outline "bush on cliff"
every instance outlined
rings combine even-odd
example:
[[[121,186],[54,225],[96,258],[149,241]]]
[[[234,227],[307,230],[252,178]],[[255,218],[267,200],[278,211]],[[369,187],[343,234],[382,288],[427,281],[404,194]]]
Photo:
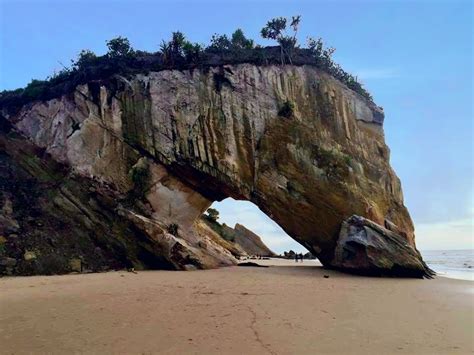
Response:
[[[111,58],[127,57],[132,56],[134,55],[134,51],[132,48],[128,39],[120,36],[118,37],[110,40],[106,42],[108,50],[107,55]]]
[[[219,211],[215,209],[211,208],[208,208],[207,213],[208,214],[204,216],[209,220],[213,222],[216,222],[219,217]]]
[[[279,110],[278,115],[287,118],[293,118],[294,114],[295,106],[294,102],[288,100],[284,102],[284,103]]]
[[[286,34],[287,24],[287,19],[283,17],[275,18],[269,21],[266,25],[261,31],[261,35],[263,38],[276,40],[280,46],[281,64],[285,64],[285,55],[288,59],[290,64],[292,64],[292,56],[293,52],[297,45],[297,41],[296,37],[301,17],[302,16],[293,16],[291,20],[290,26],[293,30],[293,35]]]
[[[146,192],[149,187],[149,181],[151,177],[148,165],[145,161],[141,161],[133,167],[130,171],[130,177],[133,184],[133,190],[130,191],[131,198],[140,199],[144,198]]]
[[[214,51],[218,52],[227,51],[236,51],[244,49],[254,49],[254,41],[246,37],[241,29],[237,29],[231,36],[231,40],[225,34],[223,35],[215,34],[212,36],[210,45],[205,49],[208,51]]]
[[[65,68],[45,80],[33,80],[23,89],[0,92],[0,106],[9,110],[15,110],[32,100],[48,100],[73,91],[78,85],[93,81],[107,80],[117,74],[125,76],[143,72],[176,69],[180,70],[232,64],[249,63],[257,65],[271,65],[289,63],[295,65],[313,65],[327,72],[367,99],[372,101],[372,97],[357,80],[357,78],[345,71],[331,59],[335,48],[325,48],[321,38],[308,40],[307,48],[299,48],[296,37],[301,16],[293,16],[289,26],[293,31],[291,35],[286,33],[288,20],[284,18],[271,19],[261,31],[262,37],[278,41],[279,47],[266,47],[256,46],[253,40],[247,38],[241,29],[237,29],[230,37],[216,34],[212,36],[210,45],[206,47],[197,43],[192,43],[179,31],[173,33],[170,41],[163,41],[158,52],[150,53],[133,49],[126,37],[118,37],[107,41],[108,53],[100,57],[88,50],[82,50],[70,68]]]

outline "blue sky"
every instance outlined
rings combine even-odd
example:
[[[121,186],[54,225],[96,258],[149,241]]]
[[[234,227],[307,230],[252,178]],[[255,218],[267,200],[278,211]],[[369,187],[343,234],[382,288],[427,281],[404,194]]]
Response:
[[[105,41],[119,35],[127,36],[136,49],[156,51],[162,39],[167,39],[172,31],[181,30],[193,41],[207,43],[213,33],[230,33],[240,27],[260,44],[271,44],[259,37],[259,31],[269,18],[280,16],[303,15],[299,39],[304,42],[308,35],[323,38],[328,45],[336,47],[335,59],[348,71],[356,74],[373,95],[377,104],[384,107],[386,115],[385,127],[386,139],[391,149],[391,162],[402,182],[406,202],[416,226],[417,241],[419,249],[457,249],[473,247],[473,119],[472,24],[473,10],[471,1],[296,1],[85,1],[0,0],[0,90],[22,87],[33,78],[42,79],[69,63],[81,49],[90,49],[101,55],[106,51]],[[301,249],[252,205],[243,201],[236,204],[228,200],[218,205],[224,222],[245,224],[258,233],[277,252],[290,248]]]

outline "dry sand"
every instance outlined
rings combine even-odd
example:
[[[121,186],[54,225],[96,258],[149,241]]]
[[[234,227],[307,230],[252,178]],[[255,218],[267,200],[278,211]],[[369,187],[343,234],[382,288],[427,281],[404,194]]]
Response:
[[[266,268],[232,267],[215,270],[182,272],[152,271],[134,273],[116,272],[98,274],[40,277],[0,278],[0,353],[101,353],[228,354],[304,354],[327,353],[395,354],[473,353],[473,282],[438,278],[434,280],[394,279],[359,277],[325,270],[308,261],[297,266],[291,261],[267,261],[263,263],[281,265]]]

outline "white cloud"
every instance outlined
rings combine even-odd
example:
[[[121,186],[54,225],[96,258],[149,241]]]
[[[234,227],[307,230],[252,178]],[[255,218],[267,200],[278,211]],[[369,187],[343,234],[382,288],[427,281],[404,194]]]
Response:
[[[417,248],[421,250],[425,250],[474,249],[474,237],[473,233],[474,229],[474,221],[472,217],[470,218],[456,220],[448,222],[430,223],[423,223],[417,224],[415,232]]]

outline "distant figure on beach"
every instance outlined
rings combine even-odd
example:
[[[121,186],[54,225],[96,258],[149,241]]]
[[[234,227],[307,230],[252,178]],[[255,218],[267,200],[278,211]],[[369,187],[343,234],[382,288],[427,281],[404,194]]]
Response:
[[[300,255],[301,262],[303,262],[304,256],[301,252]]]
[[[299,256],[296,252],[295,254],[295,262],[298,262],[298,258]]]

